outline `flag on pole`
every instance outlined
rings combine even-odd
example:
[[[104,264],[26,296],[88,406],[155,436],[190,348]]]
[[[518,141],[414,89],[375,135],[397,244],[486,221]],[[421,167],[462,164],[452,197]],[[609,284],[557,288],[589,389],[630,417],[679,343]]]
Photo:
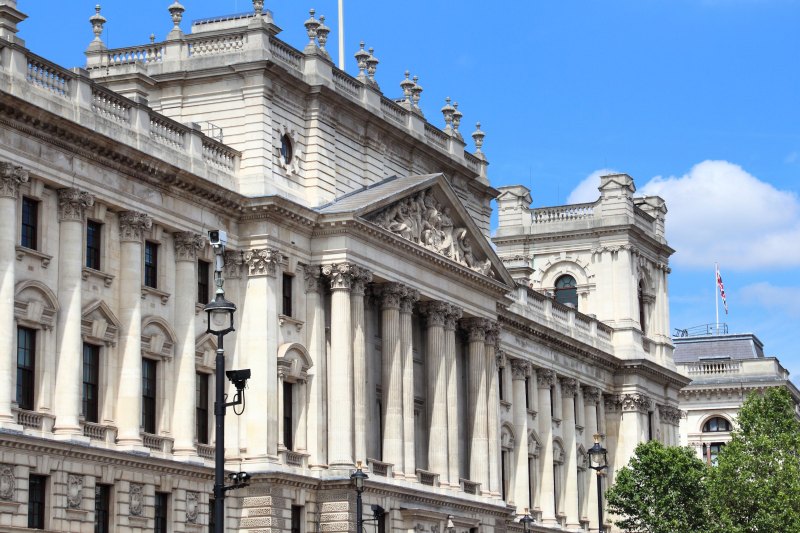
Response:
[[[725,293],[724,286],[718,267],[717,266],[716,273],[716,278],[717,284],[723,304],[724,305],[725,313],[728,314],[728,310]]]

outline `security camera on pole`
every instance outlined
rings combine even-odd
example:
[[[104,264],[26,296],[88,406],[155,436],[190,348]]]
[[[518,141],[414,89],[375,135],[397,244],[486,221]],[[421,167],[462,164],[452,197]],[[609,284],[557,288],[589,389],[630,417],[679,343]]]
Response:
[[[225,486],[225,467],[224,420],[227,407],[239,405],[244,406],[245,398],[244,392],[251,374],[249,369],[225,371],[225,365],[223,341],[224,336],[234,330],[234,314],[236,310],[236,305],[225,299],[223,287],[224,281],[222,274],[224,263],[224,253],[227,242],[227,234],[219,229],[208,232],[210,242],[215,254],[215,265],[214,280],[216,287],[214,300],[206,305],[204,309],[208,316],[207,332],[217,336],[217,345],[215,367],[215,402],[214,406],[215,422],[215,479],[214,490],[215,506],[214,510],[215,526],[215,533],[223,533],[225,528],[224,500],[226,491],[247,486],[251,476],[246,472],[230,473],[231,485]],[[225,375],[237,389],[232,402],[226,402],[225,387]]]

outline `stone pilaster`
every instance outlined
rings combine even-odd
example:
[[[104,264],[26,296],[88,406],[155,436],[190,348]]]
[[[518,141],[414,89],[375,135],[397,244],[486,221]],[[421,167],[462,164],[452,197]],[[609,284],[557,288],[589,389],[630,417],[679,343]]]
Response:
[[[324,304],[321,292],[320,280],[321,272],[319,265],[305,265],[304,271],[306,298],[306,343],[312,360],[314,364],[309,374],[309,396],[308,425],[316,429],[312,435],[312,439],[308,442],[309,462],[310,468],[318,468],[327,463],[326,451],[327,447],[326,435],[327,431],[327,367]]]
[[[10,404],[15,397],[14,389],[16,366],[15,348],[17,335],[14,314],[15,274],[15,254],[17,219],[17,208],[20,185],[28,181],[28,171],[19,166],[0,160],[0,353],[4,354],[0,359],[0,426],[12,426],[14,419]]]
[[[447,438],[448,480],[451,486],[459,486],[459,480],[462,475],[460,467],[460,446],[461,420],[458,414],[459,399],[458,390],[459,375],[456,360],[456,346],[455,333],[457,325],[462,316],[462,309],[450,304],[445,315],[444,332],[444,354],[446,375],[447,425]]]
[[[174,329],[176,334],[176,380],[174,386],[175,401],[172,415],[173,421],[172,425],[174,438],[173,453],[177,455],[195,455],[196,406],[194,401],[196,381],[195,354],[195,309],[197,289],[197,252],[205,247],[205,239],[199,234],[192,232],[176,232],[174,236],[176,266],[175,287]]]
[[[481,484],[482,492],[488,492],[489,486],[488,451],[488,436],[487,405],[488,393],[485,348],[486,331],[489,321],[479,318],[462,320],[462,324],[468,334],[468,366],[469,376],[468,380],[469,396],[468,408],[469,438],[469,474],[470,480]]]
[[[394,465],[393,472],[397,475],[405,471],[403,467],[404,446],[403,441],[402,364],[402,352],[400,334],[400,308],[402,298],[406,291],[405,287],[397,283],[388,283],[381,288],[382,308],[382,381],[383,455],[383,461]]]
[[[364,298],[366,285],[372,281],[372,273],[364,268],[355,268],[351,290],[351,306],[353,334],[353,358],[354,422],[354,446],[355,460],[366,464],[367,454],[367,395],[366,346],[364,308]]]
[[[515,471],[515,484],[513,492],[513,500],[516,506],[516,514],[522,514],[525,508],[529,508],[529,489],[528,454],[527,440],[528,436],[528,415],[526,405],[526,396],[525,385],[530,366],[526,361],[518,359],[511,359],[513,421],[518,443],[514,451],[513,467]]]
[[[594,434],[598,433],[598,427],[597,408],[601,394],[600,390],[597,387],[585,386],[582,388],[585,411],[584,447],[588,450],[594,445]],[[597,530],[598,526],[597,519],[598,511],[597,506],[596,481],[595,476],[591,475],[585,475],[584,498],[586,513],[585,513],[589,520],[589,530]]]
[[[614,465],[625,465],[633,454],[638,443],[647,441],[647,415],[652,406],[652,401],[647,395],[635,392],[611,395],[606,397],[605,409],[619,416],[619,426],[615,448],[611,449],[610,444],[606,447],[614,452]]]
[[[575,401],[578,384],[574,378],[561,378],[560,382],[562,406],[562,437],[565,455],[563,470],[564,480],[562,494],[562,507],[566,515],[568,529],[580,529],[578,502],[577,496],[578,492],[577,461]]]
[[[487,409],[488,443],[488,453],[487,462],[489,469],[489,492],[495,497],[500,497],[502,493],[500,485],[501,481],[500,469],[501,465],[500,428],[499,419],[500,399],[499,395],[497,351],[496,346],[499,341],[499,323],[490,320],[487,324],[485,343],[486,369],[488,388]]]
[[[133,211],[119,213],[120,259],[119,294],[120,346],[119,351],[121,368],[119,381],[116,417],[118,428],[117,442],[121,446],[140,446],[142,442],[140,433],[141,415],[142,365],[141,342],[141,330],[142,316],[140,288],[142,284],[142,243],[144,232],[152,228],[152,219],[146,214]]]
[[[446,485],[448,481],[447,446],[447,385],[445,331],[446,316],[449,308],[447,303],[435,301],[423,304],[422,311],[426,318],[426,355],[427,377],[427,418],[429,422],[428,447],[428,470],[439,474],[441,484]]]
[[[410,288],[406,288],[406,292],[401,299],[400,308],[400,340],[402,359],[402,392],[403,414],[403,437],[404,473],[407,478],[413,479],[416,475],[415,439],[414,392],[412,314],[414,305],[419,299],[419,292]]]
[[[537,369],[537,379],[539,407],[537,418],[539,425],[539,434],[541,441],[541,447],[539,465],[537,493],[543,524],[553,526],[557,525],[555,509],[553,466],[553,436],[551,408],[551,389],[555,382],[556,377],[554,371],[547,369]]]

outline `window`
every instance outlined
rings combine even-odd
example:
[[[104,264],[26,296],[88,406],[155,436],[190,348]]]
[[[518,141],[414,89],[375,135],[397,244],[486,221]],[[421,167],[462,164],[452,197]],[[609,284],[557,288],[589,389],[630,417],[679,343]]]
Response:
[[[286,316],[292,316],[292,303],[293,297],[292,293],[293,281],[294,276],[284,273],[282,280],[282,314]]]
[[[293,404],[293,384],[285,381],[283,383],[283,439],[284,445],[287,450],[293,450],[293,414],[292,410]]]
[[[157,266],[158,262],[158,244],[150,241],[145,241],[145,248],[144,271],[144,285],[153,288],[157,288],[158,284],[158,270]]]
[[[35,529],[45,529],[46,493],[47,477],[39,475],[30,475],[29,480],[28,507],[28,528]]]
[[[555,393],[554,388],[552,385],[549,389],[550,403],[550,411],[551,417],[555,417]]]
[[[33,199],[27,197],[23,197],[22,204],[22,210],[21,231],[20,242],[21,246],[31,249],[38,249],[38,212],[39,202]]]
[[[640,325],[642,333],[644,334],[646,333],[645,310],[644,287],[644,283],[641,279],[638,284],[638,294],[639,316]]]
[[[102,225],[101,223],[89,220],[86,227],[86,267],[97,270],[101,270],[101,243]]]
[[[498,367],[498,388],[499,400],[505,400],[504,389],[504,367]]]
[[[216,500],[212,498],[209,501],[209,522],[208,533],[215,533],[216,529]]]
[[[203,444],[209,444],[209,374],[197,373],[196,376],[196,434],[197,442]]]
[[[524,384],[525,392],[525,403],[526,409],[531,409],[531,394],[530,389],[531,385],[530,381],[531,381],[529,376],[525,376],[525,386]],[[529,508],[533,508],[532,506]]]
[[[109,520],[111,497],[111,486],[100,484],[95,485],[95,510],[94,533],[109,533]]]
[[[198,263],[198,278],[197,276],[198,290],[197,301],[202,304],[207,304],[210,300],[209,290],[210,286],[209,284],[210,276],[210,263],[200,260]]]
[[[501,452],[501,497],[503,500],[507,500],[508,490],[508,482],[509,454],[508,450],[503,449]]]
[[[155,526],[154,533],[167,533],[168,521],[168,515],[169,493],[161,492],[156,492],[155,498],[154,523]]]
[[[536,457],[529,455],[527,463],[528,473],[528,508],[533,510],[534,506],[534,494],[536,478]]]
[[[83,344],[83,373],[82,396],[82,414],[87,422],[98,422],[99,418],[99,381],[100,359],[100,347],[95,345],[87,344]]]
[[[654,439],[654,412],[650,411],[649,413],[648,411],[648,441],[650,441]]]
[[[282,161],[285,165],[289,165],[292,161],[293,155],[293,151],[292,142],[288,135],[284,134],[281,138],[281,145],[280,152]]]
[[[703,433],[712,432],[728,432],[732,430],[731,423],[726,419],[722,417],[714,417],[705,422],[703,429]]]
[[[302,533],[302,514],[303,508],[302,506],[292,505],[291,510],[291,533]]]
[[[20,409],[30,410],[34,410],[35,372],[36,331],[32,329],[23,327],[17,327],[17,371],[16,394],[16,401]]]
[[[145,433],[156,434],[156,412],[157,368],[157,362],[149,359],[142,359],[142,427]]]
[[[577,309],[578,305],[578,298],[575,278],[569,275],[563,275],[556,280],[555,287],[555,299],[557,302],[571,307]]]
[[[725,445],[725,443],[717,442],[718,443],[703,444],[703,455],[708,465],[712,466],[716,466],[717,462],[718,456],[722,449]]]

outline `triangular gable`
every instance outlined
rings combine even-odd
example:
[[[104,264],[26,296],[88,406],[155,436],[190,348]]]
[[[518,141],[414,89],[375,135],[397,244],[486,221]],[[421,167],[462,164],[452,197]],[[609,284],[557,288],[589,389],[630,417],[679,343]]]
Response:
[[[91,342],[100,343],[111,346],[116,344],[120,327],[120,323],[113,313],[109,306],[103,300],[96,300],[83,308],[82,312],[81,327],[84,340]]]

